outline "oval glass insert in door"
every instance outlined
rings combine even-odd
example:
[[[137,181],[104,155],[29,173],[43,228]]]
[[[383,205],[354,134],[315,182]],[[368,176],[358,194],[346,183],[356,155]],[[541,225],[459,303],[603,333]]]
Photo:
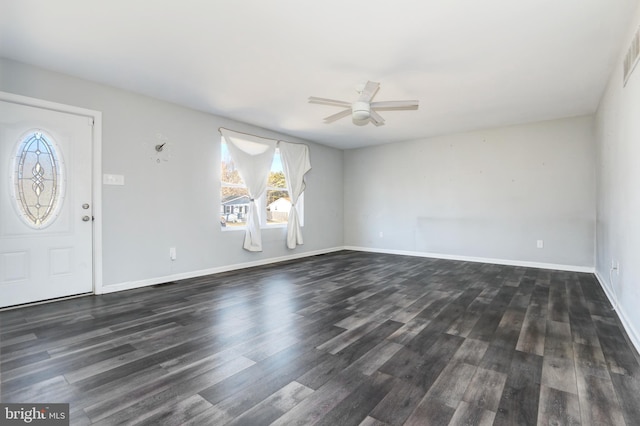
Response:
[[[56,218],[63,203],[65,187],[64,166],[61,156],[52,137],[40,130],[29,131],[19,142],[14,161],[14,195],[19,214],[25,223],[31,228],[40,229],[50,225]]]

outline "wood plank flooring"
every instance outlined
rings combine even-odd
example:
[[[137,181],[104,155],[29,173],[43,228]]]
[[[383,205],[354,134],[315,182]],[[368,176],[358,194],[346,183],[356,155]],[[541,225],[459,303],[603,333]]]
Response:
[[[68,402],[73,424],[232,425],[636,425],[640,424],[640,368],[637,355],[593,275],[463,262],[345,251],[299,260],[96,297],[86,297],[0,313],[0,401],[5,402]]]

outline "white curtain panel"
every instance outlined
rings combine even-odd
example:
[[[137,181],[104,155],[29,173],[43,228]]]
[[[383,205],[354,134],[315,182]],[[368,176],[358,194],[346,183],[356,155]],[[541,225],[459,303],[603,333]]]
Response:
[[[308,146],[303,144],[291,143],[280,141],[279,148],[286,180],[288,192],[291,199],[292,207],[289,214],[287,226],[287,247],[292,250],[298,245],[303,244],[303,238],[297,208],[297,204],[299,197],[305,189],[305,185],[304,176],[311,168]]]
[[[266,190],[269,175],[276,147],[277,141],[235,132],[221,128],[220,131],[226,142],[230,154],[237,169],[249,192],[250,201],[243,248],[249,251],[256,252],[262,251],[262,246],[259,215],[255,200],[259,199]]]

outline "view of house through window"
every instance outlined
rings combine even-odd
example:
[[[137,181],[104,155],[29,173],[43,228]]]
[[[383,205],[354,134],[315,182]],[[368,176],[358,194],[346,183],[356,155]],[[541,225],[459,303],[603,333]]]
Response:
[[[250,199],[246,188],[234,164],[226,144],[223,139],[221,145],[221,192],[220,221],[222,227],[243,227],[246,223]],[[267,191],[261,199],[255,201],[259,209],[260,222],[262,226],[287,224],[291,203],[287,188],[279,150],[276,149],[268,180]]]

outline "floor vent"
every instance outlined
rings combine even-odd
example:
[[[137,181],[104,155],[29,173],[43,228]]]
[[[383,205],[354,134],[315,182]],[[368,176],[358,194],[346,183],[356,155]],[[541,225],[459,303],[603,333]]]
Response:
[[[175,281],[168,281],[170,282],[161,283],[153,285],[152,284],[152,288],[164,287],[165,286],[173,284],[177,284],[176,283]]]
[[[630,46],[625,57],[623,65],[623,87],[625,86],[629,78],[636,66],[640,57],[640,27],[636,32],[633,38]]]

